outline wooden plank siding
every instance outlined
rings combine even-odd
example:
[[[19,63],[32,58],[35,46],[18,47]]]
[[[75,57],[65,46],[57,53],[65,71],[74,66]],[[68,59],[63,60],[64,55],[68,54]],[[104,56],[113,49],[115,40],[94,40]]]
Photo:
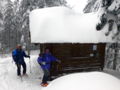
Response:
[[[66,73],[70,73],[84,71],[101,70],[103,69],[104,65],[105,48],[106,43],[94,44],[74,44],[70,43],[56,44],[55,43],[51,44],[50,43],[48,44],[41,44],[40,46],[40,50],[43,51],[46,47],[50,49],[51,53],[60,60],[61,60],[61,64],[56,63],[52,63],[51,74],[51,76],[58,76],[60,74]]]

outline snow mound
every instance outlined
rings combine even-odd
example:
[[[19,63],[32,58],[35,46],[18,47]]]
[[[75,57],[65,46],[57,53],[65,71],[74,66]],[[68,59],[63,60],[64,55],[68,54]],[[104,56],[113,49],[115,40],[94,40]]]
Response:
[[[79,73],[67,75],[59,78],[51,82],[48,86],[48,87],[41,89],[44,90],[120,90],[120,80],[111,75],[105,73],[99,72],[89,72],[85,73]]]
[[[80,14],[76,13],[72,10],[66,7],[53,7],[49,8],[39,9],[33,10],[30,14],[30,23],[31,41],[33,43],[68,43],[89,43],[112,42],[112,38],[111,35],[107,36],[105,36],[106,29],[107,31],[108,29],[108,25],[107,25],[102,29],[104,30],[98,31],[96,29],[96,25],[99,21],[99,14],[101,13],[94,13]]]

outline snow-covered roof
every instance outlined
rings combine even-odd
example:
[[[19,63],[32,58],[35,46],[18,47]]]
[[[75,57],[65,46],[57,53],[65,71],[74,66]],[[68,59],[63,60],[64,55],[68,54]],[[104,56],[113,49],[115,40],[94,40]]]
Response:
[[[94,13],[80,14],[76,13],[72,10],[66,7],[49,7],[51,8],[37,9],[33,10],[30,14],[30,24],[31,42],[34,43],[100,43],[109,42],[113,42],[112,38],[111,36],[113,35],[105,36],[106,29],[107,31],[108,29],[108,25],[107,25],[102,29],[104,30],[98,31],[96,29],[96,25],[99,21],[98,12]]]

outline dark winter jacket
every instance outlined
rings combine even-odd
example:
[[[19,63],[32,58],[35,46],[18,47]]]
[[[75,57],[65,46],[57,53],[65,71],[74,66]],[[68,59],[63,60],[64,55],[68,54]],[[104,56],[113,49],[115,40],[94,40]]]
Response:
[[[41,65],[42,69],[46,69],[50,70],[51,64],[51,62],[57,61],[58,59],[54,57],[54,56],[49,53],[45,53],[41,56],[39,56],[37,60],[40,65]]]
[[[13,60],[14,60],[16,64],[23,64],[24,62],[24,57],[31,57],[27,55],[26,54],[23,50],[21,50],[15,49],[12,53]]]

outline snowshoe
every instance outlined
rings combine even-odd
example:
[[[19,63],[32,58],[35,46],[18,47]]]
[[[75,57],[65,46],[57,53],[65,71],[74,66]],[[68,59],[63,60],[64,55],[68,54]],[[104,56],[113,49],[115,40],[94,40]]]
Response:
[[[23,74],[22,76],[28,77],[28,74]]]
[[[42,83],[41,86],[43,87],[47,87],[48,85],[48,83]]]

